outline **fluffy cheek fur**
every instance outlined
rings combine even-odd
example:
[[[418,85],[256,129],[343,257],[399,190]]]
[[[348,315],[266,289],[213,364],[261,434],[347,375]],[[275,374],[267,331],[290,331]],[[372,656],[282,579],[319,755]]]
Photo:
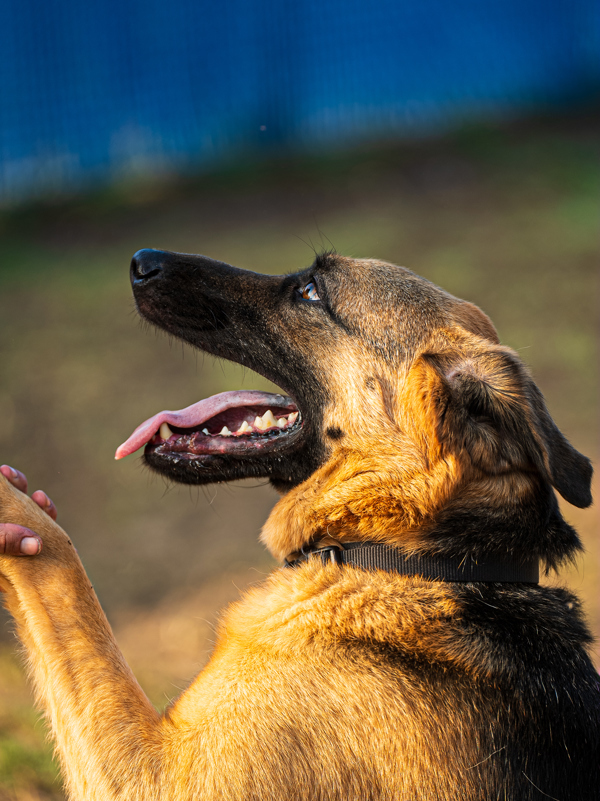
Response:
[[[324,436],[330,436],[330,458],[322,467],[277,504],[263,529],[262,539],[278,560],[326,534],[344,541],[364,539],[400,544],[409,551],[458,553],[463,546],[476,556],[498,549],[498,553],[539,555],[553,567],[579,547],[577,537],[562,519],[551,487],[552,483],[573,503],[572,488],[550,472],[553,448],[571,448],[553,425],[530,377],[513,352],[457,327],[438,332],[407,365],[391,365],[382,357],[344,345],[343,374],[333,366],[340,364],[339,351],[327,370],[329,395],[337,402],[324,410]],[[579,455],[576,465],[584,485],[589,463]],[[533,532],[530,543],[518,542],[522,531]],[[464,529],[467,518],[473,531]]]
[[[336,405],[325,410],[324,430],[331,432],[331,455],[327,462],[306,481],[282,498],[273,510],[262,531],[262,540],[278,560],[325,534],[348,541],[359,538],[389,542],[408,542],[438,510],[445,505],[470,468],[467,459],[445,452],[438,439],[434,386],[440,382],[437,374],[422,361],[402,373],[399,380],[397,373],[357,352],[350,352],[343,375],[333,374],[331,396],[337,398]],[[336,377],[341,386],[334,386]]]

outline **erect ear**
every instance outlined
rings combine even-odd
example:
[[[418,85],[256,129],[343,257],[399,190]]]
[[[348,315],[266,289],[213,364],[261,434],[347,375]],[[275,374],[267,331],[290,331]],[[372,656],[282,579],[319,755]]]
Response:
[[[434,400],[438,417],[438,436],[442,445],[455,449],[464,449],[476,465],[485,472],[496,474],[516,469],[527,470],[536,469],[569,503],[582,508],[591,505],[591,462],[571,446],[550,417],[541,393],[516,353],[504,347],[473,346],[466,351],[447,351],[423,356],[424,360],[438,373],[439,381]]]

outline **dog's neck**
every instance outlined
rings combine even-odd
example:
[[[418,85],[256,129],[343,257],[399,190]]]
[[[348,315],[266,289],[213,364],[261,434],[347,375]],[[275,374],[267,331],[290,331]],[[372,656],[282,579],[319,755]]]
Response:
[[[466,557],[407,555],[398,548],[384,543],[364,541],[343,543],[328,537],[289,555],[285,561],[286,566],[293,567],[315,558],[320,559],[325,564],[331,563],[356,567],[367,570],[382,570],[405,576],[419,576],[427,580],[457,582],[488,582],[537,584],[539,580],[539,563],[537,559],[518,561],[505,558],[493,557],[477,560]]]

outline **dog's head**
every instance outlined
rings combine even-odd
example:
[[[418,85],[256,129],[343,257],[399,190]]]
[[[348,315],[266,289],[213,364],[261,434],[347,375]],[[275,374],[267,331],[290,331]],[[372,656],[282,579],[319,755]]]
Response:
[[[141,426],[117,452],[120,457],[145,445],[145,461],[156,471],[183,483],[201,484],[254,476],[265,476],[284,494],[263,530],[263,539],[279,559],[327,533],[339,539],[373,539],[400,544],[416,552],[537,555],[552,566],[578,548],[577,536],[561,518],[552,486],[570,503],[583,507],[590,504],[591,464],[568,443],[550,418],[541,394],[517,354],[500,345],[493,324],[477,307],[454,297],[406,269],[373,260],[356,260],[329,253],[319,257],[308,270],[277,277],[255,274],[200,256],[145,250],[133,257],[131,276],[138,310],[145,319],[208,353],[245,365],[282,387],[283,395],[247,391],[222,393],[178,412],[162,412]]]

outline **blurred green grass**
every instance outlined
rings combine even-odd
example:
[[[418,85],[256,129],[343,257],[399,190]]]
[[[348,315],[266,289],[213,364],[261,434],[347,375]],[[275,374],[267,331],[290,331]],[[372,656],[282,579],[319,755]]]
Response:
[[[62,798],[61,785],[52,756],[52,747],[47,741],[43,724],[32,707],[30,694],[23,673],[15,660],[13,649],[3,646],[0,650],[0,675],[2,679],[0,686],[0,801],[57,801]]]
[[[185,181],[124,186],[91,196],[8,211],[0,217],[0,458],[28,472],[32,490],[43,486],[56,501],[62,525],[69,531],[135,668],[158,704],[183,686],[206,657],[211,627],[204,622],[245,583],[258,578],[273,564],[256,539],[276,495],[260,481],[196,491],[168,486],[142,469],[136,456],[115,465],[113,451],[140,421],[162,408],[180,408],[214,392],[237,387],[267,387],[269,383],[235,366],[214,362],[140,325],[134,314],[127,274],[131,254],[142,246],[201,253],[259,272],[289,272],[312,263],[315,249],[334,247],[343,254],[386,259],[403,265],[482,307],[493,318],[503,342],[517,349],[531,367],[558,425],[578,449],[593,457],[598,453],[597,409],[598,205],[599,189],[598,120],[581,118],[460,132],[443,140],[389,146],[303,158],[267,160]],[[49,753],[28,701],[10,709],[3,705],[22,679],[6,654],[0,666],[7,693],[0,695],[0,798],[44,798],[60,791],[50,782]],[[600,632],[595,514],[564,507],[583,535],[588,553],[567,580],[583,596],[596,634]]]

